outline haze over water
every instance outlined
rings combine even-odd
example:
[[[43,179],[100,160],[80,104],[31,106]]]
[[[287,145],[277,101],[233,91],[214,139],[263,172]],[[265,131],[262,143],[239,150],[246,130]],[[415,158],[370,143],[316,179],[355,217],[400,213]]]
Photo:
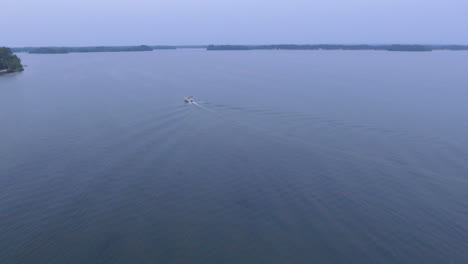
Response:
[[[22,73],[0,76],[0,263],[352,263],[468,263],[468,113],[466,106],[468,95],[468,52],[427,52],[422,53],[354,51],[241,51],[168,50],[151,52],[50,55],[19,54],[27,69]],[[183,96],[193,95],[197,104],[183,104]]]

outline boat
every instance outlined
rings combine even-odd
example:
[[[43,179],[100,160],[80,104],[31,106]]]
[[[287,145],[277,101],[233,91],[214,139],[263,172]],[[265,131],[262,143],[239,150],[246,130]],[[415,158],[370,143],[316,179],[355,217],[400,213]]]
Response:
[[[193,103],[194,102],[193,97],[194,96],[186,96],[188,97],[184,97],[184,102],[187,103]]]

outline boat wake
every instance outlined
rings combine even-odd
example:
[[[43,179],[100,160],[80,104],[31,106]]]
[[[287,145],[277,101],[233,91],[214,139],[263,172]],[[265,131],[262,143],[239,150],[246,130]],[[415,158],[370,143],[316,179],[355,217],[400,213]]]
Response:
[[[203,109],[207,110],[211,112],[215,112],[215,111],[209,108],[197,103],[198,102],[192,101],[191,104],[195,105]]]

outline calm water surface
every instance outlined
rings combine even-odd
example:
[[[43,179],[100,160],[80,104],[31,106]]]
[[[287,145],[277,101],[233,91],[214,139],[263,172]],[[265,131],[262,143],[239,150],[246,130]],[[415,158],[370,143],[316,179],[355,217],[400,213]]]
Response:
[[[20,55],[27,68],[23,73],[0,76],[0,263],[380,263],[468,263],[468,52],[403,53],[360,51],[266,51],[210,52],[199,50],[178,50],[135,53],[109,53],[50,55]],[[184,105],[182,97],[193,94],[198,104]]]

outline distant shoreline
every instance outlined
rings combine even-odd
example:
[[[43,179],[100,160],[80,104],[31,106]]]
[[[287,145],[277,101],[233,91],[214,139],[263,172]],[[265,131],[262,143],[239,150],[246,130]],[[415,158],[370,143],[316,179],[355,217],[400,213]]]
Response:
[[[370,50],[393,51],[422,52],[426,52],[436,50],[455,50],[457,51],[464,50],[468,51],[468,45],[413,45],[401,44],[379,45],[352,45],[330,44],[299,45],[293,44],[282,44],[278,45],[208,45],[207,50],[217,51],[218,50]]]
[[[165,46],[159,45],[155,46],[143,45],[137,46],[95,46],[73,47],[55,47],[51,46],[43,47],[18,47],[12,48],[12,51],[19,53],[42,54],[57,54],[80,53],[84,53],[107,52],[138,52],[160,50],[171,50],[185,48],[197,48],[206,49],[208,46]]]
[[[13,52],[37,54],[56,54],[79,53],[104,52],[123,52],[164,50],[185,49],[189,48],[204,49],[211,51],[224,51],[247,50],[366,50],[389,51],[425,52],[437,50],[468,51],[468,45],[435,45],[417,44],[413,45],[403,44],[393,44],[371,45],[366,44],[358,45],[332,44],[307,44],[303,45],[295,44],[274,44],[272,45],[184,45],[161,45],[151,46],[147,45],[133,46],[97,46],[75,47],[20,47],[12,48]]]

